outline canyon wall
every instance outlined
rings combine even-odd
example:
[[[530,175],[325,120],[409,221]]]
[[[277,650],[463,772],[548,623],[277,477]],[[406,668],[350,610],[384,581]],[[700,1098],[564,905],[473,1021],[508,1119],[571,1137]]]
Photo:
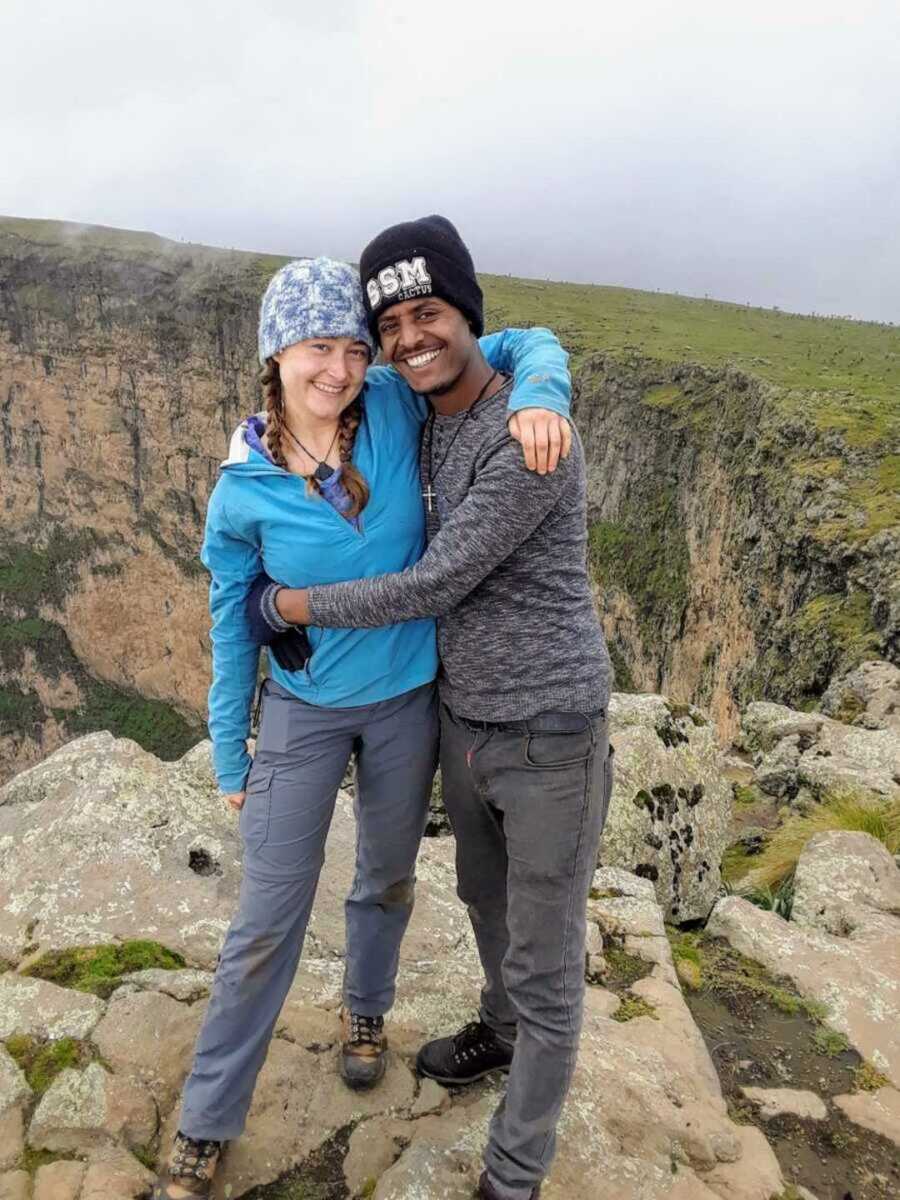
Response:
[[[82,731],[103,727],[136,738],[159,755],[172,757],[201,735],[209,668],[207,579],[197,557],[208,496],[234,424],[259,406],[255,352],[257,300],[280,259],[169,242],[154,235],[0,218],[0,512],[0,780]],[[758,696],[811,705],[837,669],[866,657],[900,658],[899,532],[889,503],[898,458],[820,430],[804,413],[805,396],[791,407],[774,387],[739,371],[601,351],[581,356],[576,375],[576,414],[590,462],[591,554],[604,621],[619,666],[619,686],[655,690],[711,707],[724,732],[733,726],[736,704]],[[542,314],[524,292],[515,323],[539,322]]]

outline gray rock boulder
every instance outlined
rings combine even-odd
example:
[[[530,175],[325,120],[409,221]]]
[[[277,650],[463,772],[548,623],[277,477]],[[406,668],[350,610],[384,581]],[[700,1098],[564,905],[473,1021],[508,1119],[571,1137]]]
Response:
[[[861,664],[847,674],[832,681],[822,698],[821,709],[827,715],[838,720],[872,729],[893,729],[900,734],[900,667],[883,660],[871,660]]]
[[[138,937],[159,940],[200,966],[212,967],[238,895],[240,854],[235,815],[220,801],[203,770],[205,748],[196,748],[180,762],[165,764],[129,741],[98,732],[73,741],[0,789],[0,954],[17,962],[29,941],[57,949]]]
[[[706,917],[720,889],[719,865],[728,843],[733,798],[731,785],[725,777],[714,726],[695,707],[671,705],[663,696],[614,694],[609,708],[610,737],[615,749],[614,792],[600,853],[602,865],[622,867],[650,880],[667,918],[678,921]]]
[[[15,1034],[22,1034],[41,1039],[56,1039],[66,1037],[86,1039],[101,1018],[106,1007],[103,1001],[94,996],[59,987],[43,980],[24,977],[8,972],[0,976],[0,1039],[5,1039]]]
[[[894,728],[870,729],[853,726],[820,714],[796,712],[782,705],[754,701],[743,712],[740,741],[745,750],[755,753],[756,780],[761,788],[776,796],[791,796],[806,790],[816,799],[828,794],[865,793],[894,798],[900,796],[900,730]]]
[[[32,1093],[24,1075],[15,1061],[2,1044],[0,1044],[0,1114],[14,1107],[26,1104],[30,1101]]]
[[[835,830],[817,834],[807,842],[799,859],[795,873],[792,921],[799,926],[820,930],[844,938],[861,928],[868,937],[880,929],[887,936],[900,933],[900,873],[893,857],[882,843],[862,832]]]
[[[793,912],[797,919],[789,922],[734,895],[719,900],[710,917],[706,932],[724,938],[741,953],[765,966],[773,975],[789,977],[802,995],[821,1002],[828,1008],[827,1024],[845,1034],[851,1046],[896,1085],[900,1084],[900,911],[892,906],[900,874],[889,853],[866,834],[830,833],[814,836],[802,853],[797,868],[798,891]]]
[[[98,1145],[113,1145],[120,1140],[130,1147],[139,1147],[147,1144],[157,1131],[157,1111],[149,1092],[135,1080],[125,1075],[112,1075],[97,1063],[92,1063],[82,1071],[67,1068],[57,1077],[41,1100],[31,1120],[28,1131],[28,1142],[33,1148],[74,1153],[86,1151]]]

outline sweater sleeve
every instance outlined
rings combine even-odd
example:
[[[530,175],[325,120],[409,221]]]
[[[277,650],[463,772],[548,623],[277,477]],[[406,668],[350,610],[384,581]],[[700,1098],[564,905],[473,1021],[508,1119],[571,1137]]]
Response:
[[[452,610],[539,527],[572,479],[572,459],[562,460],[555,473],[542,476],[525,468],[518,444],[506,434],[496,443],[480,466],[468,493],[435,535],[423,557],[413,566],[402,572],[309,589],[309,603],[313,624],[321,626],[356,627],[380,626],[430,616],[441,616]]]
[[[571,402],[571,380],[568,368],[568,355],[551,330],[540,327],[526,329],[510,328],[481,337],[478,344],[491,367],[514,377],[514,384],[508,406],[510,414],[529,407],[547,408],[569,418]],[[400,399],[421,424],[427,419],[429,407],[424,397],[414,392],[394,367],[374,366],[367,373],[367,382],[374,387],[389,387],[393,396]]]
[[[213,745],[213,758],[218,783],[223,792],[232,793],[243,790],[252,761],[245,745],[250,731],[250,713],[257,680],[259,647],[251,635],[245,604],[250,587],[263,570],[258,546],[236,532],[228,516],[221,479],[212,493],[208,509],[201,559],[211,574],[210,597],[212,656],[212,681],[209,694],[209,727]]]

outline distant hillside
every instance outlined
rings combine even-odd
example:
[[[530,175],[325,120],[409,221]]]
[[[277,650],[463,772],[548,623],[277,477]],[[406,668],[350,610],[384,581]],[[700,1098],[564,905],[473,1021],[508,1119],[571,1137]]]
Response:
[[[900,657],[900,329],[645,292],[484,276],[489,327],[543,323],[555,329],[572,354],[578,421],[589,457],[592,560],[604,622],[619,668],[620,685],[659,690],[711,706],[723,728],[730,728],[736,703],[757,695],[813,705],[833,672],[866,656]],[[172,242],[152,234],[0,217],[0,428],[4,468],[0,476],[0,775],[45,753],[74,732],[101,724],[175,750],[198,734],[208,679],[206,579],[197,559],[205,507],[230,430],[258,401],[255,349],[258,297],[282,258]]]

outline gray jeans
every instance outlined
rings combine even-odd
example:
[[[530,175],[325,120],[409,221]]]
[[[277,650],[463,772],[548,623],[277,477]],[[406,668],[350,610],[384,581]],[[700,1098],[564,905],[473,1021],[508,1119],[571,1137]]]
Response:
[[[444,799],[457,840],[456,853],[459,895],[468,907],[485,976],[480,1018],[514,1048],[506,1095],[492,1119],[484,1163],[503,1200],[525,1199],[547,1172],[555,1150],[556,1127],[574,1069],[583,1015],[587,899],[612,788],[612,763],[605,714],[545,713],[511,726],[469,724],[441,706],[441,759]]]
[[[415,860],[426,820],[437,751],[438,721],[433,683],[380,703],[350,708],[323,708],[304,703],[270,680],[265,683],[261,726],[239,823],[245,850],[239,906],[225,939],[190,1075],[185,1085],[179,1129],[193,1138],[227,1140],[243,1131],[258,1073],[265,1059],[274,1026],[296,971],[324,857],[324,848],[338,790],[354,748],[357,753],[356,815],[358,834],[355,878],[345,906],[347,941],[344,1001],[354,1012],[382,1016],[393,1003],[400,944],[413,908]]]

